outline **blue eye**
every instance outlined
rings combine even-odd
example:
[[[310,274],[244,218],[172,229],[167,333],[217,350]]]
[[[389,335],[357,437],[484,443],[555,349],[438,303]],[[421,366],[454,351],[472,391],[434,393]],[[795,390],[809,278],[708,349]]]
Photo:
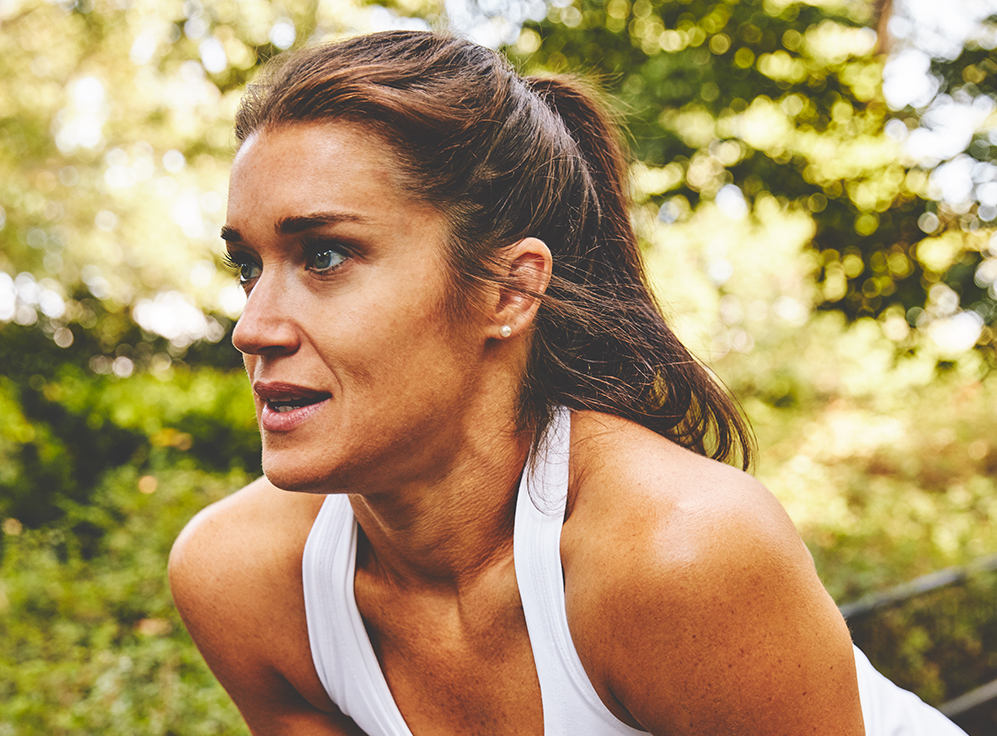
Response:
[[[262,270],[257,264],[248,262],[246,263],[239,264],[238,275],[240,283],[246,283],[255,279],[258,278]]]
[[[343,253],[334,249],[325,248],[317,250],[310,256],[309,270],[321,273],[333,270],[347,260],[347,256]]]
[[[224,261],[227,266],[237,273],[240,284],[245,284],[256,279],[260,276],[262,269],[260,265],[249,259],[245,253],[226,253],[224,256]]]

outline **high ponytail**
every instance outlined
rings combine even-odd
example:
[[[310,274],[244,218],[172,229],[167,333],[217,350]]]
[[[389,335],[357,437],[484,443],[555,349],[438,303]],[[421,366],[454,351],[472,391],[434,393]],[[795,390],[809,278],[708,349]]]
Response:
[[[394,31],[354,38],[290,55],[248,92],[237,114],[236,131],[240,142],[255,131],[301,121],[339,119],[363,124],[395,146],[410,194],[436,206],[449,222],[452,292],[471,299],[477,284],[495,280],[493,266],[502,248],[530,235],[546,242],[554,257],[553,275],[535,319],[529,363],[520,396],[521,424],[542,435],[556,405],[604,412],[631,419],[701,454],[750,465],[752,436],[734,401],[690,354],[667,325],[647,285],[636,237],[629,219],[624,148],[607,112],[577,83],[557,78],[522,78],[497,54],[467,41],[423,32]]]
[[[538,317],[537,337],[524,400],[538,405],[557,396],[555,403],[612,414],[633,420],[689,448],[724,461],[739,460],[746,469],[750,464],[753,445],[751,432],[733,400],[685,348],[663,318],[661,310],[650,290],[628,211],[625,151],[617,128],[591,91],[575,79],[528,78],[529,85],[561,119],[585,163],[595,213],[582,234],[574,267],[566,274],[555,274]]]
[[[587,89],[584,81],[559,77],[530,77],[525,80],[563,122],[583,159],[597,195],[600,237],[604,243],[618,245],[606,249],[602,256],[613,261],[612,265],[634,273],[642,273],[642,267],[633,230],[629,223],[627,207],[628,198],[625,186],[627,171],[624,149],[616,125],[610,120],[605,109],[595,101],[594,90]]]

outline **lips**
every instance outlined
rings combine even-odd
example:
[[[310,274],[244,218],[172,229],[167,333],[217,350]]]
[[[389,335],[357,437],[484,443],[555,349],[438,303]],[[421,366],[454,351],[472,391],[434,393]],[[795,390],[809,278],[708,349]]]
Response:
[[[277,432],[289,431],[305,420],[320,408],[322,404],[331,398],[331,393],[292,384],[280,383],[258,382],[253,386],[255,393],[265,402],[259,417],[262,430]]]

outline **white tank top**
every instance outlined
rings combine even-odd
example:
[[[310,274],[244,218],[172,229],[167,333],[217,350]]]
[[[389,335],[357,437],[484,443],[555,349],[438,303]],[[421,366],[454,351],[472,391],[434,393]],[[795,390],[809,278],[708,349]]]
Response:
[[[519,488],[514,533],[515,569],[542,696],[545,735],[550,736],[622,736],[645,733],[623,724],[605,707],[588,678],[574,648],[566,615],[559,541],[567,496],[570,437],[570,411],[562,407],[556,414],[541,446],[528,463]],[[303,553],[303,589],[309,641],[316,671],[331,700],[369,736],[412,736],[392,696],[364,627],[354,596],[357,526],[347,495],[329,495],[324,502],[310,532]],[[964,732],[914,695],[899,688],[876,671],[856,647],[855,657],[866,736],[966,736]]]

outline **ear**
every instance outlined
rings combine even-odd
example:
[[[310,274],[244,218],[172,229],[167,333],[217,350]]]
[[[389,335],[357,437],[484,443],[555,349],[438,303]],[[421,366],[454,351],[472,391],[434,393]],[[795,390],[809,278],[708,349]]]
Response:
[[[532,322],[540,305],[539,295],[545,294],[552,272],[552,256],[546,244],[537,238],[529,237],[515,243],[504,250],[503,255],[505,265],[498,275],[507,279],[509,284],[501,286],[489,330],[489,336],[504,339],[524,333]]]

